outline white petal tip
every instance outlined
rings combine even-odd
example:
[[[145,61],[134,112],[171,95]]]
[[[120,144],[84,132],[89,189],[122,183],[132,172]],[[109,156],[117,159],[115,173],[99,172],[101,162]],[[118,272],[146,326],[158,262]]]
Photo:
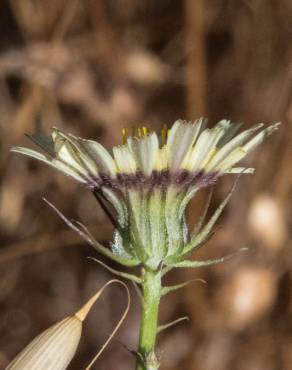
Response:
[[[254,174],[255,170],[255,168],[249,168],[237,167],[233,167],[235,168],[231,168],[225,171],[225,173],[242,174]]]

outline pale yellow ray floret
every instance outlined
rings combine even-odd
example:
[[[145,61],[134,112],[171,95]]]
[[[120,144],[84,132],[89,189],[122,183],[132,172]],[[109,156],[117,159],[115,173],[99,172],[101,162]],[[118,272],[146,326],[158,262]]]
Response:
[[[167,148],[168,166],[170,170],[175,171],[179,169],[185,157],[192,146],[196,140],[198,136],[202,126],[204,123],[204,119],[199,119],[193,124],[185,123],[181,120],[177,120],[169,131],[166,144]]]
[[[158,171],[163,171],[167,169],[168,167],[167,152],[167,148],[165,144],[161,149],[158,150],[156,159],[154,167],[154,170]]]
[[[226,158],[236,147],[241,146],[243,142],[244,142],[257,130],[263,126],[263,124],[261,123],[247,130],[236,136],[221,148],[218,149],[217,152],[207,164],[205,167],[207,171],[213,170],[216,166]]]
[[[150,176],[155,166],[157,160],[159,148],[159,141],[156,133],[153,132],[148,135],[145,129],[145,134],[143,138],[136,138],[131,137],[127,139],[127,144],[136,163],[137,163],[137,167],[141,170],[144,175]]]
[[[126,174],[135,174],[137,170],[137,164],[135,160],[131,151],[127,145],[123,145],[121,146],[117,146],[113,147],[113,154],[115,162],[117,166],[118,172]]]
[[[155,171],[163,171],[168,170],[172,175],[184,169],[192,174],[201,171],[208,173],[223,173],[252,172],[252,169],[237,168],[233,166],[249,152],[262,142],[264,138],[278,128],[278,123],[262,130],[250,140],[254,133],[261,128],[262,124],[257,125],[235,136],[235,131],[241,126],[222,119],[217,125],[210,129],[204,129],[206,121],[198,118],[193,124],[178,119],[168,131],[165,126],[159,135],[155,132],[149,132],[145,126],[137,129],[138,137],[127,137],[126,129],[122,129],[123,145],[113,147],[113,156],[98,142],[78,138],[70,134],[66,134],[54,127],[51,137],[54,156],[45,155],[26,148],[16,147],[12,150],[38,159],[56,168],[81,182],[85,182],[89,179],[96,178],[101,174],[106,175],[113,179],[120,173],[128,175],[135,175],[138,171],[148,178]]]

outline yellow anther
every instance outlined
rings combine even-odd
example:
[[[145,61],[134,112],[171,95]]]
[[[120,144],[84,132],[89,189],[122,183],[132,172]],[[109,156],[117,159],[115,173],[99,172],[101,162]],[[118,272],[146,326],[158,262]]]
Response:
[[[146,136],[148,135],[148,128],[144,126],[142,128],[143,135]]]
[[[138,130],[138,137],[142,137],[143,135],[142,134],[142,130],[139,126],[137,130]]]
[[[125,144],[127,139],[127,130],[128,129],[124,128],[122,130],[122,143]]]
[[[166,144],[167,135],[168,133],[168,129],[166,124],[164,124],[162,129],[161,132],[161,142],[162,146]]]

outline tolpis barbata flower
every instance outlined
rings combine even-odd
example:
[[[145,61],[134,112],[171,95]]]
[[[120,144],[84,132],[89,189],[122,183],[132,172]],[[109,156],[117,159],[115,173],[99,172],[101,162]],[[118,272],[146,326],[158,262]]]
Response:
[[[206,225],[194,234],[189,231],[184,216],[187,204],[199,189],[213,184],[218,178],[227,173],[253,173],[253,168],[236,167],[236,164],[278,127],[278,123],[262,129],[263,124],[259,124],[247,130],[237,134],[240,125],[223,119],[212,128],[205,128],[206,120],[198,119],[193,123],[177,120],[169,130],[163,128],[162,133],[150,132],[144,127],[138,130],[137,137],[127,137],[124,131],[124,145],[115,146],[110,154],[99,142],[76,137],[71,134],[66,134],[55,128],[50,136],[35,135],[31,138],[44,149],[45,154],[26,148],[16,147],[12,151],[33,157],[63,172],[89,187],[98,199],[109,216],[115,227],[113,242],[110,250],[93,241],[89,233],[82,225],[70,223],[72,227],[78,230],[87,240],[93,244],[104,254],[125,265],[142,265],[151,269],[157,269],[161,264],[165,265],[186,267],[189,262],[184,259],[205,241],[226,203],[227,198]]]

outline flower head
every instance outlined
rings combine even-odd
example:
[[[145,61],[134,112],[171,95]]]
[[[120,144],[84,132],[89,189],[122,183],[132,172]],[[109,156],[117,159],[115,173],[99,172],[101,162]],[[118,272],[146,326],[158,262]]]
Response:
[[[114,146],[111,154],[98,142],[77,138],[71,134],[66,134],[55,128],[50,137],[40,135],[31,137],[46,151],[46,155],[27,148],[16,147],[12,150],[40,160],[85,184],[92,190],[112,219],[116,227],[112,249],[114,254],[134,264],[142,264],[150,268],[157,268],[160,263],[170,263],[170,261],[180,261],[181,256],[194,249],[194,236],[189,233],[184,217],[185,209],[189,201],[200,188],[213,184],[219,177],[226,173],[253,173],[253,168],[234,167],[245,155],[263,141],[265,137],[277,129],[278,124],[270,126],[260,131],[262,123],[237,135],[240,125],[223,120],[211,129],[205,127],[206,120],[200,119],[192,123],[177,120],[168,131],[165,127],[159,135],[144,128],[139,129],[137,137],[124,137],[124,145]]]

